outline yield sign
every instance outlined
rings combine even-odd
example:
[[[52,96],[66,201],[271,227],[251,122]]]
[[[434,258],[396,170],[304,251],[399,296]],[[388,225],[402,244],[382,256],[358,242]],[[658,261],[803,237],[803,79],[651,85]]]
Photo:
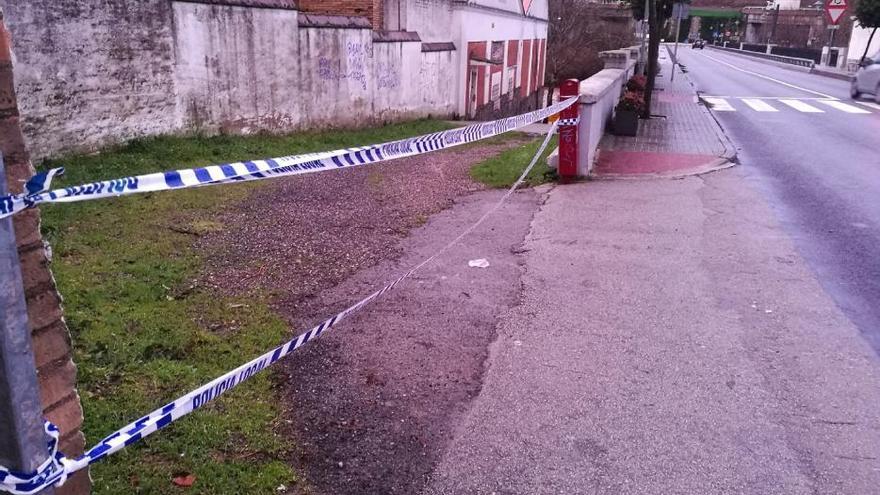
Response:
[[[829,22],[833,25],[837,25],[842,17],[847,7],[847,0],[827,0],[825,4],[825,12]]]
[[[521,0],[521,2],[523,9],[523,14],[526,15],[528,14],[530,6],[532,2],[532,0]]]

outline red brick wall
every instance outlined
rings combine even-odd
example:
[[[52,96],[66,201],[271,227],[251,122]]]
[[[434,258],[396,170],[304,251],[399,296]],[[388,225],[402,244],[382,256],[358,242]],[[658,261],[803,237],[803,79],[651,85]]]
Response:
[[[354,16],[367,17],[371,22],[373,29],[382,29],[383,25],[383,0],[299,0],[299,8],[301,11],[322,14]]]
[[[76,369],[72,361],[70,336],[62,315],[61,302],[49,265],[49,261],[40,232],[40,216],[38,210],[29,210],[15,216],[13,221],[21,265],[23,281],[33,342],[33,349],[39,381],[41,401],[45,416],[60,428],[61,434],[60,450],[71,458],[83,453],[85,440],[80,430],[83,419],[83,413],[75,386]],[[10,191],[14,193],[22,192],[23,184],[34,174],[21,130],[16,97],[13,82],[13,69],[11,61],[11,37],[6,28],[0,10],[0,147],[5,159],[5,172]],[[87,494],[91,490],[87,469],[68,479],[67,483],[54,493],[61,495]]]

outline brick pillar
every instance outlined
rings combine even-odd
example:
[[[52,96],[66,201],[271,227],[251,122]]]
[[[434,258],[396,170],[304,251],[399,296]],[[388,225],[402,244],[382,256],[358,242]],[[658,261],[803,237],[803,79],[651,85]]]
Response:
[[[61,434],[60,450],[71,458],[84,452],[85,440],[81,430],[83,415],[79,397],[75,387],[76,368],[72,360],[70,335],[62,315],[61,302],[49,265],[50,261],[41,236],[39,211],[35,209],[16,214],[13,221],[19,254],[33,342],[33,349],[40,387],[40,396],[45,416],[60,428]],[[34,173],[25,145],[19,122],[19,116],[14,88],[11,49],[11,37],[6,27],[0,9],[0,148],[5,158],[5,171],[10,192],[21,193],[23,185]],[[90,480],[86,469],[71,477],[63,487],[55,490],[58,495],[77,495],[90,493]]]
[[[372,9],[371,22],[373,30],[384,30],[384,0],[372,0]]]

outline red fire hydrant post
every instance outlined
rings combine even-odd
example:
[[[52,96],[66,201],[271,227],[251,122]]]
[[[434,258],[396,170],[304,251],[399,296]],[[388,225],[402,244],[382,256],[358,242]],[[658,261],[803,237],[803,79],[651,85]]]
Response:
[[[561,181],[567,181],[576,178],[578,170],[578,135],[579,113],[579,104],[577,102],[561,111],[558,123],[559,146],[558,151],[558,174]],[[560,85],[560,100],[562,101],[579,94],[579,79],[568,79]]]

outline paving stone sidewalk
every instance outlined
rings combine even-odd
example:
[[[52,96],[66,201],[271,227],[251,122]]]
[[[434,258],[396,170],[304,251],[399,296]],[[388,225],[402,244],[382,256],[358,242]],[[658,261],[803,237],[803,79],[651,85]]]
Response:
[[[686,74],[677,69],[674,80],[671,76],[673,72],[672,60],[666,50],[661,50],[660,57],[661,70],[656,83],[657,90],[654,94],[653,118],[640,121],[638,135],[634,137],[618,136],[606,133],[599,145],[600,151],[594,174],[599,177],[610,176],[656,174],[680,175],[726,165],[734,156],[734,150],[707,108],[699,102],[697,95]]]

